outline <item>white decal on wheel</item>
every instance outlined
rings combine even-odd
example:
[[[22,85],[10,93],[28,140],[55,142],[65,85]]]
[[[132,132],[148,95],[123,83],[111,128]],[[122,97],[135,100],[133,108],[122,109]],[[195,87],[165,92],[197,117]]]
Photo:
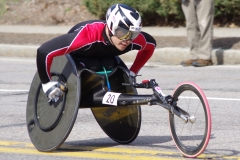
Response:
[[[156,85],[155,90],[163,96],[166,96],[163,92],[161,88],[158,86],[157,87]]]

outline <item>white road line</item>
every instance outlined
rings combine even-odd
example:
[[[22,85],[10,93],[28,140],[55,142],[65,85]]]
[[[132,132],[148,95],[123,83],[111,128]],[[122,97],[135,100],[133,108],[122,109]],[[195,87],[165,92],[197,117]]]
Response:
[[[228,101],[240,101],[240,99],[234,98],[223,98],[211,97],[207,97],[208,100],[213,100]],[[27,92],[30,90],[12,90],[4,89],[0,89],[0,92]],[[183,98],[196,99],[200,99],[197,97],[189,97],[183,96],[185,97],[180,96],[179,98]]]
[[[211,97],[207,97],[208,100],[215,100],[228,101],[240,101],[240,99],[234,98],[221,98]],[[181,97],[181,96],[178,98],[183,98],[196,99],[200,99],[197,97],[185,97],[187,96]]]
[[[0,92],[28,92],[30,90],[12,90],[4,89],[0,89]]]
[[[0,58],[0,61],[9,61],[22,62],[27,62],[36,63],[36,59],[32,58]]]
[[[208,100],[218,100],[231,101],[240,101],[240,99],[232,98],[219,98],[211,97],[207,97]]]

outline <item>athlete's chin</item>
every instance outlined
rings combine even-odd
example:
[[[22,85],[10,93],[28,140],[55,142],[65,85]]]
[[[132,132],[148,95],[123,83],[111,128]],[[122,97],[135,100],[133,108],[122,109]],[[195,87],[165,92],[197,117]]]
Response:
[[[119,47],[118,45],[118,49],[121,51],[125,50],[127,46],[120,45]]]
[[[126,47],[124,48],[118,48],[120,51],[124,51]]]

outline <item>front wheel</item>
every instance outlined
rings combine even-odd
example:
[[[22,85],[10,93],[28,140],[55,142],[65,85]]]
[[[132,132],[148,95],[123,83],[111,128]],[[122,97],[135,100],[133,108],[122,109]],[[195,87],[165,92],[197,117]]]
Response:
[[[198,85],[191,82],[187,82],[179,85],[175,90],[173,94],[173,102],[177,102],[176,108],[179,112],[188,118],[188,122],[184,121],[170,112],[169,113],[169,118],[170,126],[172,137],[177,147],[184,156],[191,158],[196,157],[202,153],[206,148],[210,138],[211,130],[211,117],[210,108],[207,99],[205,95]]]

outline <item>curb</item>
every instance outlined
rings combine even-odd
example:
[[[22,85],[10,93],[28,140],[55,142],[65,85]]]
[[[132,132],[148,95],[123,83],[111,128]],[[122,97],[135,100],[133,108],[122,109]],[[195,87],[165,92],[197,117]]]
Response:
[[[39,46],[33,45],[18,45],[4,44],[0,44],[0,56],[5,57],[29,57],[33,58],[31,57],[36,57],[36,53],[37,49]]]
[[[155,64],[178,65],[182,62],[181,61],[189,59],[189,48],[174,48],[170,47],[172,48],[157,48],[154,53],[153,55],[148,62],[148,64],[150,63]],[[0,56],[3,57],[22,57],[35,58],[37,49],[40,46],[36,45],[16,45],[4,44],[0,44]],[[214,49],[212,52],[212,60],[215,65],[233,65],[240,64],[240,50],[230,50],[218,49]],[[136,56],[137,51],[131,51],[128,53],[120,56],[124,62],[133,62]]]
[[[66,33],[73,27],[72,25],[68,26],[55,26],[57,25],[52,26],[32,25],[0,25],[0,32],[11,33],[17,33],[34,34],[38,33],[39,34],[62,34]],[[187,35],[187,31],[185,27],[176,27],[178,28],[171,27],[147,26],[142,27],[142,31],[146,32],[153,36],[182,36],[186,37]],[[214,34],[213,32],[214,37],[240,37],[240,28],[236,28],[218,27],[214,27],[213,30]]]

